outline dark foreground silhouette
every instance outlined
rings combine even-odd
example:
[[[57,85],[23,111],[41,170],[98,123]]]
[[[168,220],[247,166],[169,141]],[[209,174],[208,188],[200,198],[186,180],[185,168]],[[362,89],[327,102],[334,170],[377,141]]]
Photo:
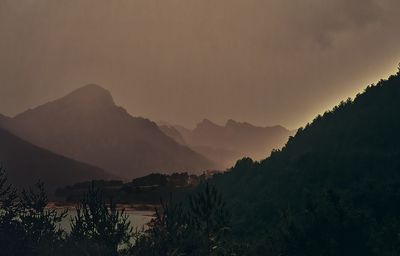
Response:
[[[116,255],[239,255],[241,248],[234,243],[230,235],[230,215],[221,197],[214,188],[205,185],[204,189],[180,202],[174,204],[172,199],[167,202],[162,202],[162,207],[156,210],[156,214],[146,230],[133,230],[127,216],[123,210],[119,210],[112,201],[105,201],[100,190],[90,187],[87,194],[76,208],[77,214],[71,221],[71,232],[67,233],[60,228],[60,223],[66,216],[66,212],[60,212],[46,207],[48,203],[43,183],[38,183],[34,190],[25,190],[19,193],[8,183],[4,170],[0,172],[0,198],[1,202],[0,219],[0,255]]]
[[[212,175],[210,174],[196,175],[190,174],[186,173],[175,173],[170,175],[157,173],[151,174],[140,178],[136,178],[129,182],[125,182],[116,180],[94,180],[78,183],[57,189],[55,194],[56,194],[58,202],[75,203],[79,202],[87,192],[87,188],[91,185],[102,190],[103,195],[108,198],[112,198],[118,204],[132,204],[143,209],[149,208],[154,209],[154,205],[159,205],[160,201],[169,199],[170,194],[173,194],[175,200],[182,200],[189,194],[196,190],[197,186],[205,181]]]
[[[260,162],[253,162],[250,158],[239,161],[234,168],[225,174],[216,177],[211,181],[229,200],[234,222],[234,236],[250,243],[251,255],[300,255],[304,256],[321,255],[364,255],[400,255],[400,67],[398,73],[369,87],[355,98],[341,103],[331,111],[319,116],[289,140],[283,149],[272,153],[270,157]]]

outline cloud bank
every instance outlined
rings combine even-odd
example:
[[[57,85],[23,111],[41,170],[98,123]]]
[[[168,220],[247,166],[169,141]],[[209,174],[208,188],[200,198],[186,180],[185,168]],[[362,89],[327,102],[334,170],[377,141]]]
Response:
[[[97,83],[111,90],[119,104],[127,108],[130,113],[151,118],[190,125],[205,117],[218,122],[231,118],[266,125],[280,123],[294,129],[339,100],[352,95],[367,84],[394,71],[400,59],[400,14],[400,2],[396,0],[222,0],[73,0],[2,0],[0,5],[0,108],[3,113],[12,115],[28,108],[63,95],[71,90],[89,83]]]

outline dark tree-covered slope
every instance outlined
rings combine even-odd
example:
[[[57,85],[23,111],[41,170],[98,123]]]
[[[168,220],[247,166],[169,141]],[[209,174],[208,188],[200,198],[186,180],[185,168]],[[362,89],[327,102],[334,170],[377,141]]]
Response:
[[[253,242],[288,220],[301,223],[301,215],[315,211],[314,205],[320,205],[327,200],[352,210],[354,216],[364,216],[368,223],[362,226],[368,229],[364,234],[367,238],[361,242],[378,248],[381,240],[386,242],[385,246],[400,246],[395,230],[399,228],[400,218],[400,73],[369,87],[354,99],[343,102],[333,109],[318,117],[304,128],[299,129],[295,136],[291,137],[283,149],[272,153],[270,157],[260,162],[254,162],[249,158],[237,162],[236,166],[226,173],[215,177],[213,181],[224,193],[233,210],[237,233],[244,237],[254,237]],[[344,232],[334,237],[341,239],[352,232]],[[319,225],[326,230],[320,234],[329,234],[328,226]],[[326,241],[336,242],[333,235]],[[304,239],[302,248],[306,248],[307,239]],[[306,222],[305,227],[312,226],[312,222]],[[358,231],[362,228],[352,228],[353,231]],[[283,212],[290,212],[290,218]],[[332,227],[344,224],[338,220],[339,224]],[[311,240],[311,234],[306,235]],[[287,255],[302,255],[293,253]],[[319,255],[329,255],[327,252]]]
[[[40,180],[44,182],[47,190],[52,194],[57,187],[93,179],[112,179],[116,177],[107,173],[101,169],[60,156],[46,150],[33,145],[0,128],[0,161],[2,165],[6,170],[10,182],[18,187],[32,187]]]

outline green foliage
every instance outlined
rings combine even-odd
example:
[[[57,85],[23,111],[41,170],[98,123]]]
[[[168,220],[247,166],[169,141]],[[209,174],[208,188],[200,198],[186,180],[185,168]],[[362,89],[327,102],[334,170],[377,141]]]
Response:
[[[19,250],[18,245],[23,240],[18,236],[21,231],[19,222],[17,218],[18,212],[18,206],[14,203],[17,198],[17,192],[11,185],[7,184],[7,177],[5,171],[0,167],[0,202],[1,206],[0,215],[0,247],[3,253],[7,255],[11,255]]]
[[[191,236],[188,223],[188,218],[181,203],[175,203],[171,200],[168,202],[161,202],[161,209],[156,209],[156,214],[154,219],[149,224],[149,229],[142,234],[138,234],[134,245],[131,249],[132,255],[187,255],[186,250],[195,245]]]
[[[124,255],[129,256],[166,255],[170,256],[177,255],[244,255],[244,249],[232,240],[230,233],[230,216],[221,195],[214,188],[206,184],[203,189],[186,201],[174,202],[171,197],[169,201],[161,203],[162,207],[156,210],[155,218],[148,225],[148,229],[134,232],[133,231],[124,210],[118,210],[113,202],[106,203],[100,190],[95,188],[93,183],[85,197],[76,208],[76,216],[71,219],[71,230],[69,234],[60,229],[60,223],[66,217],[67,211],[60,212],[48,207],[48,201],[43,184],[39,182],[35,189],[24,190],[18,197],[16,190],[7,184],[7,178],[4,171],[0,171],[0,198],[1,202],[0,221],[0,240],[1,252],[5,255],[55,255],[59,256],[68,255]]]
[[[260,162],[253,162],[248,159],[240,160],[232,170],[222,175],[217,176],[210,181],[231,200],[228,201],[233,217],[233,231],[236,237],[250,243],[251,255],[263,255],[267,252],[272,255],[399,255],[400,192],[400,73],[367,88],[353,100],[349,99],[340,103],[337,107],[316,118],[313,122],[298,130],[297,134],[289,139],[284,149],[273,151],[270,157]]]
[[[227,208],[220,195],[215,188],[206,184],[205,188],[194,195],[186,202],[174,203],[171,198],[169,202],[162,202],[162,207],[156,211],[156,215],[153,221],[149,225],[149,229],[142,234],[138,235],[135,245],[131,249],[132,255],[163,255],[167,256],[178,255],[244,255],[241,250],[240,246],[236,244],[230,235],[230,218]]]
[[[308,202],[301,212],[296,212],[289,208],[282,212],[280,223],[269,234],[269,245],[265,249],[270,250],[272,255],[300,255],[298,256],[319,255],[333,256],[338,255],[371,255],[371,248],[369,243],[365,243],[369,240],[369,233],[372,225],[371,220],[364,213],[352,208],[345,206],[339,197],[332,191],[328,191],[319,202]]]
[[[64,233],[59,227],[60,223],[66,216],[67,212],[65,211],[59,213],[56,209],[51,209],[47,208],[48,202],[43,183],[37,182],[36,191],[31,189],[23,191],[21,197],[20,197],[18,218],[24,230],[23,237],[23,242],[29,251],[36,251],[39,255],[48,254],[59,245]]]
[[[72,230],[70,234],[60,229],[61,221],[66,217],[67,211],[60,211],[48,207],[48,202],[43,183],[38,182],[35,189],[23,190],[20,196],[7,182],[7,178],[4,171],[0,169],[0,198],[1,202],[0,215],[0,255],[14,256],[49,255],[120,255],[119,245],[130,242],[132,229],[126,215],[123,210],[118,210],[112,202],[106,204],[98,190],[90,189],[85,199],[77,208],[77,216],[71,220]]]
[[[7,184],[7,178],[4,171],[0,170],[0,194],[1,198],[0,223],[0,244],[1,252],[5,255],[54,255],[54,253],[61,245],[64,235],[63,231],[59,229],[59,224],[65,216],[66,212],[58,213],[55,209],[46,209],[48,203],[43,184],[39,182],[35,190],[24,190],[18,198],[16,190]]]
[[[229,233],[230,225],[230,216],[222,197],[214,187],[210,187],[209,183],[206,183],[205,189],[202,193],[198,193],[190,197],[190,212],[191,220],[195,230],[201,235],[197,243],[203,243],[205,246],[207,255],[211,255],[215,252],[220,251],[227,244],[224,244],[224,237]]]
[[[106,255],[117,255],[119,246],[129,243],[132,231],[128,217],[123,210],[118,210],[112,200],[108,205],[103,198],[100,191],[92,186],[89,190],[85,198],[77,208],[76,207],[77,213],[73,219],[71,225],[71,232],[70,239],[73,241],[78,241],[76,246],[77,250],[84,248],[86,248],[85,243],[94,245],[95,250],[100,247]]]

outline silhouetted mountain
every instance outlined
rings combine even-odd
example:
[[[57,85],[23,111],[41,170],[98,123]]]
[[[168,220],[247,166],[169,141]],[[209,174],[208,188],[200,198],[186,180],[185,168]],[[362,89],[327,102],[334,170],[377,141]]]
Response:
[[[232,120],[228,120],[225,126],[220,126],[205,118],[194,130],[190,130],[181,126],[168,126],[169,130],[173,128],[179,132],[185,142],[193,149],[210,159],[221,164],[227,168],[232,166],[238,158],[248,156],[257,159],[262,159],[269,155],[271,151],[282,147],[292,133],[292,132],[281,126],[265,127],[259,127],[246,123],[242,123]],[[173,133],[165,128],[161,129],[168,135],[176,140],[180,140],[179,136]]]
[[[159,125],[159,127],[163,133],[170,137],[180,144],[182,145],[186,145],[186,143],[183,137],[175,127],[166,125]]]
[[[192,132],[193,131],[183,126],[179,125],[170,125],[168,126],[173,126],[181,135],[184,139],[187,138],[189,138]]]
[[[270,157],[260,162],[254,162],[250,159],[244,159],[238,162],[234,168],[225,174],[216,177],[212,180],[230,200],[239,234],[254,238],[258,246],[267,246],[267,236],[276,239],[268,244],[283,243],[281,250],[294,252],[283,255],[383,255],[398,254],[398,234],[400,210],[399,202],[400,197],[400,71],[397,75],[368,88],[354,99],[343,102],[332,110],[316,118],[304,128],[299,129],[296,135],[290,138],[283,150],[273,152]],[[390,250],[396,247],[397,254]],[[258,248],[261,252],[267,248]]]
[[[235,150],[234,149],[242,148],[241,152],[248,151],[249,156],[256,155],[255,158],[263,157],[264,158],[269,154],[272,149],[279,148],[284,145],[291,133],[286,129],[281,126],[267,127],[257,127],[247,123],[240,123],[233,120],[228,120],[225,126],[219,126],[206,119],[199,123],[193,131],[188,141],[192,144],[201,145],[216,145],[219,147]]]
[[[242,153],[228,149],[222,148],[215,148],[211,146],[205,146],[199,145],[197,146],[191,146],[192,149],[208,158],[209,159],[223,166],[223,169],[231,168],[235,163],[238,159],[242,158],[246,155],[249,155],[247,154],[242,152]]]
[[[7,122],[10,118],[1,114],[0,115],[0,125],[5,122]]]
[[[12,132],[36,145],[77,160],[98,166],[114,174],[124,178],[138,177],[154,172],[193,171],[202,171],[214,165],[204,157],[188,148],[177,143],[169,137],[162,133],[156,124],[144,118],[130,116],[125,109],[116,106],[110,92],[96,85],[87,85],[58,100],[43,105],[18,115],[8,122],[7,126]]]
[[[0,128],[0,161],[2,165],[6,170],[11,183],[20,187],[34,186],[36,182],[40,180],[44,182],[49,192],[53,193],[57,187],[93,179],[114,179],[115,176],[107,173],[99,168],[75,161],[62,156],[57,155],[47,150],[38,147],[17,137],[4,129]]]

